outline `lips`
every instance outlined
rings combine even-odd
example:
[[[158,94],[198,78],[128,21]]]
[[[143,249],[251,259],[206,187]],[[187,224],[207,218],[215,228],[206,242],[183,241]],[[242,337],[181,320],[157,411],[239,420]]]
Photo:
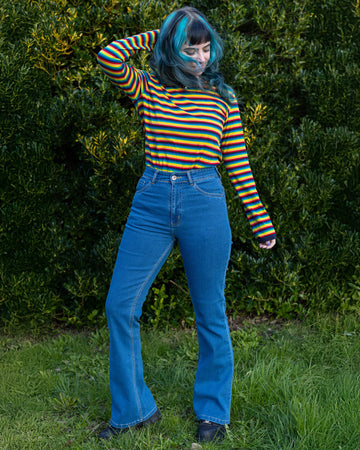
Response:
[[[200,73],[204,72],[204,71],[206,67],[206,63],[192,63],[192,68],[196,71],[194,72]]]
[[[199,64],[201,63],[197,64],[195,68],[197,72],[198,71],[199,72],[203,72],[205,70],[206,66],[206,64]]]

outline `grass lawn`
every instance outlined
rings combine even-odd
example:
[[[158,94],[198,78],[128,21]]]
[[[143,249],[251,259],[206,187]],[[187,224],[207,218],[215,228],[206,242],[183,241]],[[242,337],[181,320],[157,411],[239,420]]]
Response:
[[[150,428],[125,434],[101,446],[96,439],[97,433],[108,424],[110,412],[110,398],[108,380],[108,334],[105,328],[95,332],[65,333],[40,338],[0,336],[0,449],[191,449],[196,429],[196,420],[192,408],[192,391],[197,359],[197,341],[195,331],[147,331],[143,333],[143,352],[146,378],[162,413],[162,420]],[[232,333],[236,365],[233,389],[232,422],[223,443],[202,445],[203,449],[344,449],[353,450],[360,449],[360,326],[355,318],[348,317],[339,319],[323,318],[306,323],[290,322],[280,323],[246,321]]]

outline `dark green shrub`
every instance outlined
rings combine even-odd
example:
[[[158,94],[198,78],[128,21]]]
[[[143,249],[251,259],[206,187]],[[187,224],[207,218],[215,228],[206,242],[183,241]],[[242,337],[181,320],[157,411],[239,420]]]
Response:
[[[2,324],[35,326],[60,322],[77,326],[97,324],[104,320],[104,303],[117,251],[137,180],[144,168],[142,130],[130,100],[110,84],[96,65],[96,52],[111,40],[158,27],[167,13],[187,3],[181,0],[172,2],[115,0],[56,0],[52,2],[29,2],[25,0],[8,0],[0,9],[0,72],[1,232],[0,299]],[[359,4],[350,0],[323,0],[319,2],[284,0],[221,1],[195,0],[193,5],[206,13],[224,39],[226,52],[221,68],[238,95],[251,163],[261,197],[269,211],[278,234],[278,246],[271,252],[260,251],[252,236],[241,206],[223,168],[221,172],[226,191],[233,234],[233,250],[228,272],[226,291],[230,313],[272,314],[283,318],[301,314],[308,309],[359,311],[360,277],[358,263],[360,250],[359,133]],[[144,309],[144,321],[157,326],[193,323],[193,311],[179,252],[176,248],[157,278]],[[148,68],[148,55],[133,58],[138,67]]]

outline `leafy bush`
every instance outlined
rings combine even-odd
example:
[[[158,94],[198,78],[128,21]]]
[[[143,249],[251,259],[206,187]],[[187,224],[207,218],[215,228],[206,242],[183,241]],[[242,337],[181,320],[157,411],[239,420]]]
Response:
[[[32,2],[25,0],[8,0],[0,9],[0,66],[1,235],[0,296],[2,325],[40,326],[57,322],[79,326],[104,321],[104,304],[117,250],[129,210],[136,183],[144,167],[142,129],[130,100],[111,85],[96,65],[96,53],[114,39],[157,28],[168,13],[186,4],[181,0],[166,3],[153,0],[55,0],[51,2]],[[260,251],[252,236],[241,206],[223,168],[222,177],[226,190],[233,235],[233,250],[228,272],[226,293],[231,313],[250,313],[289,317],[311,310],[359,311],[360,273],[358,264],[360,249],[360,219],[359,88],[360,6],[351,0],[322,0],[318,2],[286,0],[224,0],[215,6],[212,1],[196,0],[192,4],[206,14],[224,39],[226,51],[222,66],[227,82],[233,86],[238,95],[252,167],[261,197],[269,211],[278,234],[278,246],[271,252]],[[144,320],[156,326],[193,323],[193,314],[179,252],[176,248],[156,280],[144,310]],[[138,67],[148,68],[148,54],[133,58]]]

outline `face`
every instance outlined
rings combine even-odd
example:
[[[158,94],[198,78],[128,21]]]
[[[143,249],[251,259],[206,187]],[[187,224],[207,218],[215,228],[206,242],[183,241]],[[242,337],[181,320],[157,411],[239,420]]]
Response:
[[[195,45],[191,45],[188,43],[184,43],[181,48],[181,53],[191,58],[196,62],[192,63],[188,63],[191,65],[191,68],[196,70],[198,77],[203,73],[210,58],[210,42],[204,42],[206,43]],[[195,63],[199,63],[199,66]]]

